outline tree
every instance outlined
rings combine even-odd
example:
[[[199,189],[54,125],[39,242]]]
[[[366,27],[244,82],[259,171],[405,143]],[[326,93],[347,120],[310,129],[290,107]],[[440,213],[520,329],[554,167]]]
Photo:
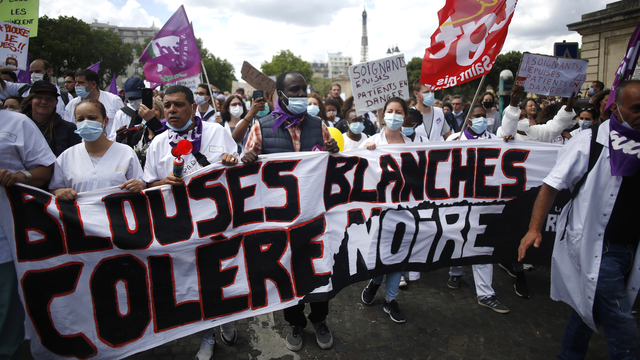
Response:
[[[320,95],[322,97],[330,91],[330,85],[332,84],[332,80],[328,78],[318,77],[313,77],[312,79],[307,82],[310,84],[314,91],[317,91]]]
[[[57,19],[49,18],[45,15],[39,19],[39,33],[37,37],[30,39],[29,53],[32,60],[39,59],[47,60],[53,68],[53,77],[62,76],[66,70],[73,70],[85,68],[96,62],[101,61],[99,74],[103,80],[99,87],[104,87],[105,83],[111,80],[112,74],[121,75],[126,74],[126,68],[133,62],[133,44],[123,43],[115,32],[108,30],[91,29],[89,25],[81,20],[71,17],[61,16]]]
[[[414,57],[406,66],[408,82],[410,96],[414,98],[413,91],[413,84],[415,81],[420,79],[421,75],[421,71],[422,63],[423,59],[418,57]]]
[[[313,74],[310,63],[293,54],[290,50],[281,50],[279,54],[274,55],[271,62],[266,61],[262,63],[261,68],[262,72],[269,76],[277,76],[285,72],[294,71],[300,73],[309,82],[312,78]]]

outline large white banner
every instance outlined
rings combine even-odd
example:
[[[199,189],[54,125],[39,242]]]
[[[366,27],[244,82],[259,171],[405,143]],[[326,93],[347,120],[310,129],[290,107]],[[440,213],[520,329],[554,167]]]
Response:
[[[1,224],[9,237],[21,286],[20,293],[27,312],[27,332],[31,339],[32,355],[37,359],[79,358],[117,359],[223,323],[288,307],[300,301],[329,299],[345,286],[380,274],[403,269],[427,271],[445,266],[493,262],[498,258],[514,258],[517,245],[528,223],[527,208],[535,197],[534,191],[555,162],[558,145],[527,142],[505,142],[489,140],[382,146],[373,151],[359,149],[333,155],[323,152],[294,153],[263,156],[254,164],[230,167],[214,164],[184,178],[184,186],[152,188],[136,195],[113,188],[80,194],[76,202],[63,201],[29,186],[15,186],[0,191]],[[531,249],[531,257],[543,249]],[[552,220],[545,230],[554,230]]]

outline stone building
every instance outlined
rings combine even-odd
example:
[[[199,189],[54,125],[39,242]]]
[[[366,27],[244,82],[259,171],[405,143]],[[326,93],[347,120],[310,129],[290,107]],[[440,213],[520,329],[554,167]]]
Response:
[[[589,61],[587,72],[587,79],[582,90],[590,88],[591,82],[598,80],[603,82],[606,88],[610,88],[614,81],[615,73],[625,54],[627,46],[633,32],[640,22],[640,0],[623,0],[607,4],[604,10],[583,14],[581,21],[567,25],[569,30],[578,32],[582,37],[581,58]]]

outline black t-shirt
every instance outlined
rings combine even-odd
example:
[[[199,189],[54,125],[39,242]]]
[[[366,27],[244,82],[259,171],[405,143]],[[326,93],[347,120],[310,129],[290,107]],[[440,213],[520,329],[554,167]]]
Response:
[[[605,231],[605,238],[612,243],[624,245],[638,245],[640,238],[640,226],[635,222],[640,220],[640,171],[636,171],[634,175],[624,177],[610,218]]]

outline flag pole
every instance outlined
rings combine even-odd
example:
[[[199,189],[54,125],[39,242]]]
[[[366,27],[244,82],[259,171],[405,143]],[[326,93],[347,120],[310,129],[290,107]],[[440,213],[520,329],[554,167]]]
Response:
[[[483,75],[478,86],[471,104],[468,111],[462,127],[460,131],[460,134],[456,140],[460,140],[460,137],[461,139],[463,133],[467,126],[467,122],[469,118],[471,111],[472,108],[475,103],[481,89],[483,85],[486,75],[487,74]]]
[[[207,84],[209,88],[209,93],[212,93],[211,86],[209,82],[208,76],[202,60],[201,61],[201,66],[203,70]],[[218,111],[216,103],[217,102],[213,99],[212,99],[213,100],[212,102],[214,107],[214,111],[216,112]],[[211,97],[213,98],[213,96]]]

